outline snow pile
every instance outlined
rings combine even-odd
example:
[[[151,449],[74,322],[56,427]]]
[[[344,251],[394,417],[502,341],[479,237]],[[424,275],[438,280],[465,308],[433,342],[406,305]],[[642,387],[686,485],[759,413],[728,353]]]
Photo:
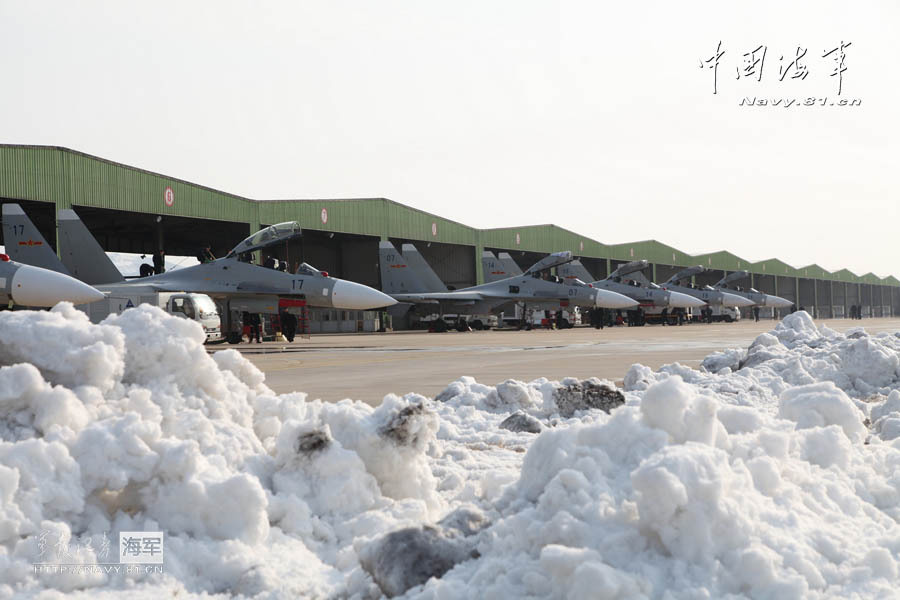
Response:
[[[674,363],[654,372],[637,364],[626,373],[624,393],[599,380],[508,381],[490,387],[463,376],[435,398],[387,396],[378,408],[347,400],[330,405],[298,393],[277,396],[264,386],[263,375],[233,350],[206,355],[199,326],[143,305],[96,325],[64,303],[48,313],[4,313],[0,319],[0,411],[0,598],[52,588],[97,597],[223,594],[266,597],[579,598],[763,598],[891,597],[897,588],[900,553],[900,337],[854,330],[845,335],[816,326],[805,313],[794,313],[747,349],[716,353],[697,371]],[[119,531],[164,531],[165,573],[34,572],[33,562],[99,563],[97,547],[81,546],[63,562],[55,554],[68,543],[109,535],[115,556]],[[65,542],[43,549],[41,539]],[[19,344],[30,335],[45,342]]]
[[[276,590],[295,595],[322,596],[356,578],[358,592],[376,589],[358,565],[353,543],[375,534],[439,519],[447,510],[423,451],[435,439],[438,418],[422,404],[424,398],[388,398],[378,409],[348,401],[336,404],[308,402],[303,394],[276,396],[264,386],[262,374],[236,352],[227,350],[210,357],[203,346],[204,335],[198,325],[143,304],[95,325],[67,303],[47,312],[4,312],[0,323],[0,373],[0,597],[52,587],[62,590],[116,590],[135,585],[158,597],[159,587],[196,593],[239,592],[249,595]],[[165,531],[165,574],[128,576],[91,573],[34,573],[33,562],[93,564],[99,562],[97,542],[105,537],[113,539],[111,554],[115,559],[119,531]],[[41,551],[40,540],[53,540]]]

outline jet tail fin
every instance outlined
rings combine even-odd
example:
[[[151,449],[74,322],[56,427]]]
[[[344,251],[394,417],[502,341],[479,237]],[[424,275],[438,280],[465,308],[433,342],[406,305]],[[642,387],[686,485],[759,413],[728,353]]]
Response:
[[[507,272],[500,260],[490,251],[484,250],[482,257],[482,267],[485,283],[490,283],[514,276],[513,274]]]
[[[498,259],[503,267],[510,277],[518,276],[523,274],[522,270],[514,260],[510,254],[506,252],[502,252],[498,254]]]
[[[402,244],[402,253],[414,275],[424,284],[426,292],[441,292],[448,291],[448,288],[435,272],[418,250],[411,244]]]
[[[580,261],[576,259],[566,264],[561,265],[557,267],[557,273],[567,284],[571,285],[580,280],[583,282],[593,282],[597,280],[587,270]]]
[[[70,209],[63,209],[58,211],[60,250],[63,263],[74,277],[91,285],[123,282],[124,278],[74,211]]]
[[[392,294],[418,293],[426,291],[425,286],[412,270],[403,255],[388,241],[381,241],[379,245],[379,264],[381,276],[381,285],[383,293]]]
[[[19,204],[7,203],[2,206],[2,223],[6,252],[12,260],[28,265],[46,269],[69,275],[70,273],[24,211]]]

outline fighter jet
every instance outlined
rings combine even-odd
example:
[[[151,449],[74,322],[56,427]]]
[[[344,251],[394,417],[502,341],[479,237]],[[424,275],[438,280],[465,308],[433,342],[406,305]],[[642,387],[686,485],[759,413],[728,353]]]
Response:
[[[643,305],[684,308],[701,307],[707,305],[704,301],[676,291],[665,290],[646,279],[641,272],[649,266],[648,260],[639,260],[623,264],[605,279],[591,282],[592,287],[615,291],[637,301]],[[588,281],[594,278],[590,274],[577,259],[557,268],[557,273],[571,284],[581,280]]]
[[[670,277],[661,287],[667,290],[686,294],[702,300],[711,306],[717,305],[733,307],[748,307],[755,303],[748,298],[720,290],[717,290],[710,286],[696,287],[689,282],[690,278],[699,273],[705,272],[707,269],[702,264],[682,270]]]
[[[62,301],[69,301],[75,304],[85,304],[99,300],[104,297],[103,293],[92,287],[67,275],[43,268],[22,264],[11,260],[7,254],[0,254],[0,304],[7,304],[11,301],[16,305],[30,307],[51,307]]]
[[[749,272],[745,270],[728,274],[712,287],[718,290],[727,290],[727,293],[740,296],[750,300],[754,305],[778,308],[789,308],[794,305],[792,302],[784,298],[778,296],[766,294],[752,288],[744,288],[734,285],[734,282],[749,278]]]
[[[400,302],[435,305],[442,313],[461,314],[482,314],[499,311],[502,306],[517,303],[523,303],[528,306],[537,303],[553,303],[555,309],[569,305],[616,308],[629,308],[638,304],[634,301],[615,292],[593,288],[588,285],[565,286],[561,281],[541,278],[552,268],[572,260],[571,252],[562,252],[549,255],[537,263],[521,275],[463,289],[450,291],[441,283],[439,288],[434,282],[435,276],[426,278],[432,283],[431,288],[423,280],[422,265],[428,266],[412,244],[404,244],[402,255],[391,242],[380,242],[380,262],[383,291]]]
[[[367,310],[394,305],[396,301],[383,293],[364,285],[335,278],[304,263],[295,273],[283,272],[242,261],[241,257],[270,246],[282,243],[302,234],[297,222],[286,222],[270,226],[245,238],[225,257],[206,263],[174,270],[161,274],[125,282],[100,247],[89,244],[73,248],[63,245],[78,239],[83,233],[92,238],[87,230],[79,235],[79,228],[83,226],[74,211],[61,211],[60,229],[61,254],[66,257],[75,275],[96,279],[115,279],[97,286],[102,291],[123,291],[134,288],[142,288],[157,292],[176,291],[208,294],[221,305],[225,331],[236,331],[234,315],[242,312],[276,314],[281,310],[295,311],[302,306],[357,310]],[[7,244],[15,247],[22,262],[44,266],[65,274],[70,270],[60,262],[20,207],[14,204],[3,204],[3,223]]]

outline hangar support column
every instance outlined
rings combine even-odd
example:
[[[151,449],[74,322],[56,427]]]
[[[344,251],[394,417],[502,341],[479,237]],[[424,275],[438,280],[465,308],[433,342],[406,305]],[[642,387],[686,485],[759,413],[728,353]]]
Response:
[[[813,293],[814,318],[820,318],[820,313],[818,295],[818,286],[817,281],[813,278],[813,289],[814,295]]]
[[[869,316],[863,314],[863,310],[866,306],[864,298],[864,285],[861,283],[857,283],[857,305],[860,311],[860,316]]]
[[[829,279],[829,308],[830,318],[835,318],[834,302],[833,281]]]
[[[481,243],[477,243],[475,247],[475,274],[476,286],[485,283],[482,262],[482,258],[484,251],[484,245]]]
[[[849,315],[849,309],[847,289],[847,283],[846,281],[841,284],[843,287],[843,294],[844,306],[843,315],[846,319]]]
[[[774,289],[773,293],[776,297],[778,294],[778,277],[773,274],[772,280],[773,278],[773,283]],[[773,307],[772,312],[772,316],[773,320],[778,320],[779,316],[778,313],[778,309]]]

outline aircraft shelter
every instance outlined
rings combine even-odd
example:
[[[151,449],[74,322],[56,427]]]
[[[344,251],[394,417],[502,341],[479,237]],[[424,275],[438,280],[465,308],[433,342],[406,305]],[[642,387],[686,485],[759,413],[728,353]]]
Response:
[[[859,276],[845,269],[831,273],[815,264],[796,268],[776,259],[752,263],[726,251],[693,256],[654,240],[608,245],[551,224],[491,229],[478,229],[382,198],[277,200],[251,199],[64,148],[44,146],[0,145],[0,203],[19,202],[51,245],[56,241],[56,209],[73,207],[105,250],[151,254],[160,247],[170,255],[195,255],[207,244],[218,257],[259,227],[285,221],[299,221],[304,236],[270,252],[290,265],[303,261],[338,277],[379,288],[378,242],[413,243],[449,288],[460,288],[483,282],[481,251],[508,252],[524,270],[547,253],[570,249],[598,280],[621,264],[643,258],[652,264],[647,276],[658,284],[684,267],[701,264],[711,270],[696,277],[695,284],[712,284],[731,271],[746,270],[751,273],[750,287],[791,300],[820,318],[846,317],[851,305],[861,305],[863,317],[900,316],[900,282],[893,276],[880,278],[871,273]]]

